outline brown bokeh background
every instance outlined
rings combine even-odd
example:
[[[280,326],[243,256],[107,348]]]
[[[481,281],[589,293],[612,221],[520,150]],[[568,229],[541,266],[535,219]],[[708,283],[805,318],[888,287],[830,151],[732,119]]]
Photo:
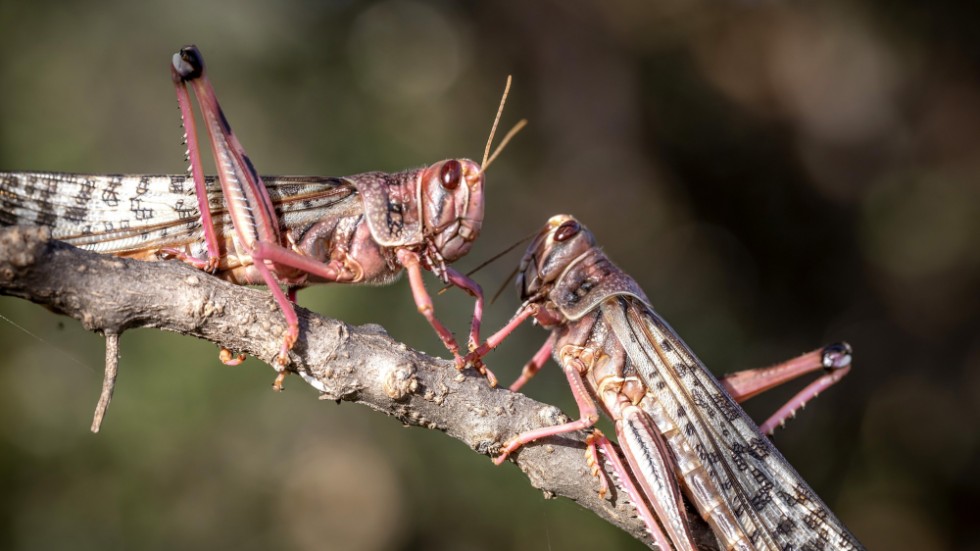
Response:
[[[262,173],[338,175],[413,167],[451,156],[480,157],[505,76],[515,75],[503,127],[525,116],[531,123],[489,171],[484,235],[460,266],[466,270],[532,231],[554,213],[572,212],[590,226],[611,256],[640,282],[656,306],[716,373],[772,363],[831,341],[847,339],[856,349],[855,370],[775,437],[781,451],[870,549],[976,549],[980,380],[980,246],[980,156],[980,43],[975,6],[904,2],[573,2],[283,1],[0,2],[0,169],[162,173],[182,171],[178,120],[168,67],[170,54],[186,42],[200,45],[232,125]],[[44,341],[0,322],[2,398],[0,405],[0,549],[43,549],[640,549],[637,543],[568,502],[546,500],[510,465],[499,467],[439,433],[410,429],[361,407],[322,402],[297,378],[283,395],[270,392],[271,370],[254,360],[234,369],[218,363],[213,345],[149,330],[125,333],[119,386],[101,435],[87,430],[101,381],[101,340],[71,321],[20,301],[0,297],[0,312]],[[416,312],[405,281],[388,288],[319,288],[299,294],[302,306],[355,323],[380,323],[399,339],[437,355],[445,352]],[[528,327],[489,359],[499,376],[511,381],[545,335]],[[530,395],[575,411],[562,377],[552,366],[525,389]],[[437,298],[438,313],[461,333],[471,303],[459,292]],[[504,281],[520,255],[513,253],[476,276],[490,293]],[[488,311],[487,330],[501,326],[518,305],[509,291]],[[790,393],[776,390],[747,408],[760,420]]]

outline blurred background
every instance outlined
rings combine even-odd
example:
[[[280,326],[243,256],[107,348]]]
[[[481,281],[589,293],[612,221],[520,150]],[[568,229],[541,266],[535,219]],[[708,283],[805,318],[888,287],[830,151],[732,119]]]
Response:
[[[228,117],[261,173],[337,175],[420,166],[452,156],[480,159],[505,78],[515,76],[501,129],[525,117],[531,122],[489,171],[485,232],[460,268],[466,270],[540,227],[551,214],[571,212],[591,227],[611,257],[638,280],[656,306],[716,374],[774,363],[826,343],[847,339],[855,348],[855,370],[775,436],[777,446],[857,536],[871,549],[979,549],[976,527],[980,422],[980,247],[980,156],[980,44],[972,5],[874,1],[824,3],[637,1],[454,2],[426,0],[230,2],[96,0],[84,3],[1,0],[0,5],[0,169],[120,173],[182,172],[179,119],[167,64],[181,44],[199,44]],[[643,546],[565,500],[547,500],[511,465],[499,467],[442,434],[410,428],[358,406],[317,401],[315,392],[294,377],[283,394],[271,392],[272,370],[254,360],[235,368],[222,366],[211,344],[146,329],[123,335],[121,377],[101,434],[87,431],[101,382],[102,340],[75,321],[3,296],[0,313],[44,342],[1,320],[0,549],[75,549],[639,549]],[[380,323],[397,339],[439,356],[446,353],[416,312],[405,280],[387,288],[320,287],[299,293],[302,306],[354,323]],[[511,381],[546,336],[529,326],[488,359],[501,380]],[[527,394],[575,412],[564,378],[552,365],[526,387]],[[437,298],[437,313],[463,334],[472,302],[455,291]],[[489,294],[504,283],[521,255],[516,251],[476,275]],[[487,332],[501,326],[518,306],[509,288],[487,313]],[[747,408],[760,421],[792,393],[788,388],[754,400]]]

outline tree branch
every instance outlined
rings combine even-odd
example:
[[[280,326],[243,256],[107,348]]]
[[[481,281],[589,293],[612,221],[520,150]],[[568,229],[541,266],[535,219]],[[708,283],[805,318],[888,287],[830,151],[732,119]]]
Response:
[[[273,366],[284,327],[282,316],[268,292],[232,285],[178,262],[143,262],[95,254],[49,239],[46,229],[12,227],[0,229],[0,293],[33,301],[81,321],[85,329],[116,336],[130,328],[151,327],[204,339],[232,350],[243,351]],[[362,404],[411,425],[442,431],[482,454],[496,454],[502,441],[520,432],[565,420],[557,408],[502,389],[491,389],[483,379],[471,373],[458,374],[451,362],[428,356],[390,338],[380,326],[353,327],[297,307],[301,336],[292,351],[290,367],[321,393],[320,399],[343,400]],[[526,447],[513,457],[532,485],[550,496],[565,496],[651,546],[643,526],[621,492],[614,491],[611,499],[599,499],[596,482],[583,459],[584,433],[548,439]],[[704,523],[693,514],[691,520],[705,549],[713,549],[716,541]]]

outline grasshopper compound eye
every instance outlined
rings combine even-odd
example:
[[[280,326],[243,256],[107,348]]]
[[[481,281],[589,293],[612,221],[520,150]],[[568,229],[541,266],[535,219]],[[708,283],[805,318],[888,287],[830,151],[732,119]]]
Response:
[[[556,230],[554,239],[558,242],[563,242],[577,235],[581,230],[580,224],[574,220],[568,220],[560,225]]]
[[[454,190],[459,187],[460,181],[462,174],[462,168],[460,162],[456,160],[449,160],[443,164],[440,174],[440,179],[443,187],[448,190]]]

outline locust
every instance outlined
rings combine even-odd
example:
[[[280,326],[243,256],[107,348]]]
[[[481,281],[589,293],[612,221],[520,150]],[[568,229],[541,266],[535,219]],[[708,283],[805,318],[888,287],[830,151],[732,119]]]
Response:
[[[608,460],[620,489],[625,490],[659,549],[685,551],[697,548],[685,513],[685,499],[699,512],[715,535],[721,548],[742,550],[863,549],[859,542],[813,491],[736,402],[806,372],[825,371],[763,425],[768,432],[820,391],[844,376],[851,367],[851,348],[845,343],[831,345],[769,369],[743,371],[719,382],[671,327],[656,313],[638,283],[615,265],[598,246],[592,233],[570,215],[553,216],[530,244],[518,268],[517,287],[523,303],[511,321],[467,357],[475,364],[529,317],[552,333],[511,388],[515,392],[553,356],[565,374],[580,412],[578,420],[531,430],[508,439],[495,461],[498,465],[522,446],[542,438],[594,427],[600,408],[613,420],[624,463],[617,448],[597,429],[587,437],[587,457],[604,495],[612,484],[598,465],[603,457]]]
[[[183,124],[189,175],[74,174],[50,172],[0,172],[0,225],[36,225],[50,228],[53,238],[97,252],[145,260],[179,259],[237,285],[265,284],[285,317],[286,325],[276,363],[279,374],[273,386],[280,390],[291,350],[300,333],[295,307],[296,290],[317,283],[389,284],[406,271],[416,306],[457,361],[457,368],[465,367],[455,337],[435,316],[432,300],[424,285],[422,271],[431,271],[446,284],[462,289],[476,300],[468,338],[470,350],[478,344],[484,297],[479,284],[448,265],[468,253],[483,226],[485,170],[524,121],[515,127],[492,156],[488,155],[510,82],[509,78],[481,164],[468,159],[448,159],[424,167],[391,173],[374,171],[345,177],[260,176],[230,127],[208,77],[202,55],[195,46],[186,46],[173,55],[170,68]],[[215,162],[218,176],[204,176],[190,89],[196,96]],[[222,349],[222,360],[232,365],[245,359]],[[484,372],[494,385],[493,373]]]

